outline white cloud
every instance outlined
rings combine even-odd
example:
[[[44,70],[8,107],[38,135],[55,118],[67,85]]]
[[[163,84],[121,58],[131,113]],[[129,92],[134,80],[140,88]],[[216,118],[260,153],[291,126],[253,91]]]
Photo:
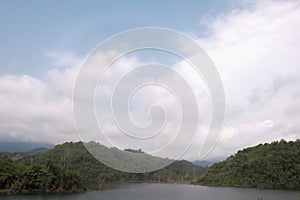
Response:
[[[235,0],[234,9],[227,13],[220,15],[206,23],[210,33],[209,38],[198,38],[199,44],[203,46],[215,63],[220,72],[224,84],[227,101],[227,120],[225,126],[224,134],[211,156],[220,156],[234,153],[237,149],[263,142],[268,142],[284,138],[289,140],[299,138],[300,134],[300,126],[297,125],[299,114],[296,117],[289,113],[292,104],[294,108],[299,107],[299,91],[300,69],[299,65],[300,45],[300,39],[298,36],[300,33],[300,1],[257,1],[253,4],[240,4]],[[232,134],[233,138],[227,139],[229,129]]]
[[[48,51],[47,53],[46,51],[46,56],[51,57],[53,61],[53,65],[56,67],[63,68],[73,67],[75,65],[81,64],[82,60],[79,56],[75,54],[71,51],[66,52],[62,52]]]
[[[299,91],[300,79],[299,61],[300,49],[300,27],[300,1],[258,1],[254,3],[241,4],[234,1],[233,9],[229,12],[221,14],[213,18],[206,17],[206,25],[210,34],[207,38],[197,38],[200,45],[204,48],[215,63],[219,71],[224,83],[227,102],[227,119],[222,137],[214,150],[209,156],[210,158],[227,156],[244,147],[280,139],[294,139],[299,138],[300,126],[300,95]],[[58,53],[52,52],[47,54],[54,59],[53,65],[57,67],[48,72],[44,81],[30,76],[4,75],[0,76],[0,139],[14,139],[44,141],[59,143],[71,140],[78,140],[73,121],[72,102],[72,93],[82,58],[72,53]],[[160,88],[152,89],[150,94],[149,88],[138,93],[133,100],[139,109],[132,113],[132,118],[138,120],[137,124],[144,125],[150,122],[146,111],[152,105],[156,103],[162,104],[170,114],[168,130],[174,133],[179,121],[177,117],[178,112],[176,99]],[[179,62],[172,67],[189,80],[192,88],[196,88],[196,94],[199,99],[202,124],[199,131],[206,132],[211,112],[208,93],[192,69],[183,62]],[[115,64],[113,70],[109,70],[103,80],[104,86],[98,89],[97,97],[107,101],[110,96],[117,80],[133,66],[137,66],[143,63],[140,59],[133,57],[125,57]],[[197,159],[200,141],[203,137],[202,135],[184,158]],[[110,60],[114,53],[105,55],[96,55],[95,59],[100,59],[104,63]],[[109,124],[105,124],[105,128],[111,132],[117,132],[117,129]],[[108,109],[99,115],[109,118]],[[141,144],[130,144],[137,148]],[[155,144],[159,145],[164,141],[160,140]],[[117,136],[115,134],[111,134],[112,139]],[[152,149],[148,145],[144,148]],[[159,78],[165,78],[161,74]]]
[[[49,89],[50,88],[41,81],[29,76],[24,75],[22,76],[15,76],[5,75],[0,77],[0,99],[1,107],[0,105],[1,119],[0,126],[1,134],[0,136],[1,140],[9,139],[10,140],[45,141],[58,142],[61,140],[73,139],[72,134],[74,134],[74,130],[72,124],[72,120],[68,114],[71,113],[71,102],[69,98],[61,97]]]

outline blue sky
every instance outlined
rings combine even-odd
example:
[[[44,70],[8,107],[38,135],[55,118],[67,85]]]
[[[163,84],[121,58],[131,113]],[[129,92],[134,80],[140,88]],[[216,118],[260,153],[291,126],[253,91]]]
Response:
[[[212,15],[220,11],[225,11],[229,6],[228,2],[219,0],[207,1],[199,1],[192,0],[184,3],[169,0],[165,1],[154,0],[150,1],[140,1],[136,0],[130,1],[84,1],[80,0],[70,1],[44,1],[30,0],[28,1],[1,1],[0,12],[0,22],[1,32],[0,41],[1,45],[0,54],[0,73],[27,74],[37,76],[42,76],[51,66],[51,61],[47,56],[47,52],[52,51],[59,52],[72,51],[77,54],[81,55],[85,55],[96,45],[103,40],[112,35],[129,29],[148,26],[169,28],[184,32],[192,32],[201,35],[205,34],[205,27],[200,25],[200,19],[207,15]]]
[[[299,59],[300,51],[300,0],[239,0],[187,1],[136,1],[32,1],[1,0],[0,6],[0,140],[7,141],[15,140],[60,143],[79,139],[75,129],[72,106],[72,98],[74,86],[83,59],[95,46],[112,35],[134,28],[147,27],[160,27],[182,32],[192,37],[207,53],[214,63],[223,81],[226,99],[226,118],[222,135],[210,158],[227,156],[245,147],[281,139],[294,140],[300,137],[300,95],[299,91],[300,81]],[[140,65],[144,55],[156,56],[165,61],[168,55],[150,52],[144,52],[122,58],[116,65],[116,70],[107,75],[104,90],[100,92],[104,99],[109,97],[115,81],[131,67]],[[134,118],[143,122],[147,120],[146,108],[141,106],[162,103],[172,112],[176,111],[176,101],[159,89],[151,91],[138,93],[136,100],[143,109],[135,109]],[[171,64],[173,69],[185,75],[195,90],[201,87],[195,73],[182,62],[176,60]],[[186,159],[196,159],[201,137],[186,155]],[[198,91],[198,100],[206,106],[205,101],[209,98]],[[172,128],[179,124],[173,113],[170,123]],[[100,55],[99,60],[104,62],[112,55]],[[209,126],[204,125],[199,128],[205,132]],[[208,114],[203,106],[204,118]],[[125,147],[139,148],[134,144]],[[104,116],[109,113],[100,113]]]

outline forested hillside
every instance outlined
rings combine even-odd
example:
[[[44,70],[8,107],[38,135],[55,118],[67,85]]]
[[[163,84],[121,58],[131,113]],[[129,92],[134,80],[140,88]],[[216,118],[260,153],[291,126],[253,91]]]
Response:
[[[55,148],[48,151],[44,153],[39,154],[35,157],[26,159],[20,162],[27,165],[31,163],[40,164],[46,164],[50,162],[54,163],[58,163],[63,166],[71,170],[75,170],[80,176],[86,185],[96,183],[94,182],[99,182],[99,178],[101,179],[105,179],[105,182],[116,181],[136,181],[147,182],[151,181],[156,182],[191,182],[199,175],[204,172],[204,168],[196,166],[189,162],[185,161],[176,161],[169,166],[156,172],[140,174],[133,174],[121,172],[110,168],[104,165],[93,157],[85,148],[82,142],[74,143],[71,142],[56,146]],[[110,151],[116,151],[114,147],[114,149]],[[103,148],[109,148],[103,146]]]
[[[80,191],[86,188],[91,189],[97,189],[102,187],[105,183],[116,182],[147,182],[190,183],[195,181],[204,171],[203,167],[196,166],[189,162],[185,161],[177,161],[165,168],[155,172],[139,174],[133,174],[121,172],[110,168],[104,165],[94,158],[85,148],[82,142],[74,143],[71,142],[55,146],[55,148],[49,150],[38,154],[34,156],[19,160],[14,163],[11,159],[2,154],[0,162],[0,190],[4,193],[21,193],[44,192],[50,193],[57,192],[71,192]]]
[[[6,194],[29,193],[49,193],[64,192],[68,192],[83,191],[83,182],[76,171],[68,170],[58,163],[51,162],[51,161],[44,164],[40,164],[32,163],[29,165],[25,165],[16,163],[5,155],[0,153],[0,194]]]
[[[270,144],[261,144],[257,146],[238,151],[235,155],[228,157],[225,161],[214,164],[208,168],[204,175],[204,168],[195,165],[187,161],[176,161],[167,167],[157,171],[149,173],[142,173],[138,174],[121,172],[110,168],[104,165],[96,159],[89,153],[81,142],[75,143],[71,142],[55,146],[55,148],[48,150],[40,149],[43,151],[35,155],[36,150],[28,157],[14,161],[9,157],[16,154],[6,154],[0,153],[0,194],[31,193],[41,193],[74,192],[83,191],[87,189],[101,189],[106,183],[129,182],[154,182],[177,183],[197,183],[203,185],[225,186],[248,187],[278,189],[300,189],[300,140],[287,142],[282,140],[279,142],[274,142]],[[102,146],[105,151],[112,151],[113,154],[121,150],[112,149]],[[137,154],[144,154],[141,150],[137,150]],[[146,157],[151,155],[142,155]]]
[[[300,190],[300,140],[287,142],[283,140],[279,142],[274,142],[270,144],[261,144],[257,146],[238,151],[235,155],[231,156],[224,161],[210,166],[207,171],[198,181],[199,184],[207,185],[224,186],[251,187],[259,188],[282,189],[295,189]]]

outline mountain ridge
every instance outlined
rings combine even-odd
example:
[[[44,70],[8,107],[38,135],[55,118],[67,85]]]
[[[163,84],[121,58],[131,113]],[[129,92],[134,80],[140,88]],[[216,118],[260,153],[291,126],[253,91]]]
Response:
[[[209,167],[205,173],[196,183],[201,185],[222,186],[245,187],[271,189],[293,189],[300,190],[300,140],[286,142],[285,140],[277,141],[270,143],[260,144],[256,146],[243,149],[238,151],[236,154],[229,157],[223,162],[216,163]]]
[[[52,148],[56,145],[50,143],[44,142],[38,142],[20,141],[0,141],[0,152],[8,152],[12,153],[19,152],[27,152],[34,149],[39,148],[45,148],[50,149],[48,148]]]

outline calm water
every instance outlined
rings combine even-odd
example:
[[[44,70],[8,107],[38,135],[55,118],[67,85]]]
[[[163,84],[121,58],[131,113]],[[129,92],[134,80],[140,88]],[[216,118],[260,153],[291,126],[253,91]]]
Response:
[[[129,185],[122,185],[121,187],[107,190],[103,192],[94,192],[78,194],[60,195],[28,195],[6,196],[0,196],[0,200],[56,200],[60,199],[65,200],[84,200],[86,199],[91,200],[95,199],[104,200],[175,200],[257,200],[258,197],[262,197],[263,200],[300,200],[300,191],[289,191],[269,190],[247,189],[224,187],[211,187],[187,185],[153,184],[131,184]]]

